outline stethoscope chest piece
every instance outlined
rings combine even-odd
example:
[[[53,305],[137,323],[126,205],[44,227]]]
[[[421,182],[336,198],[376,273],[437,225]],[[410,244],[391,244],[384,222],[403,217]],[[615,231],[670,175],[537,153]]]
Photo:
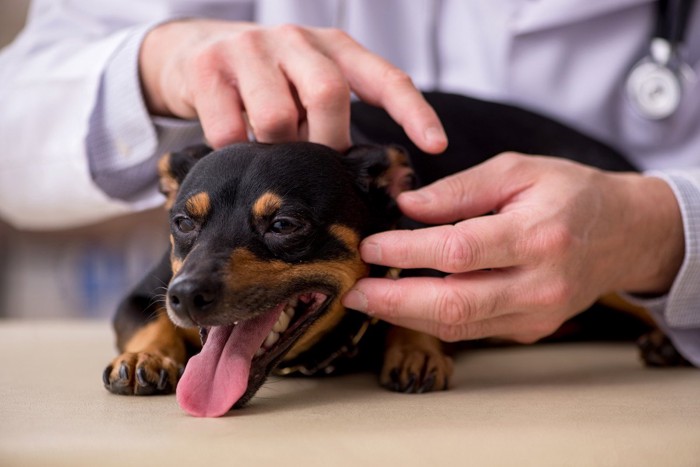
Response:
[[[680,107],[682,92],[682,85],[680,76],[668,67],[653,60],[643,60],[635,65],[628,76],[626,87],[628,97],[632,105],[641,116],[651,120],[660,120],[670,117]]]
[[[626,94],[631,105],[640,116],[652,120],[663,120],[673,115],[680,107],[684,91],[684,86],[694,82],[695,78],[692,68],[683,60],[683,42],[695,0],[657,0],[656,9],[656,23],[647,55],[632,67],[626,81]]]

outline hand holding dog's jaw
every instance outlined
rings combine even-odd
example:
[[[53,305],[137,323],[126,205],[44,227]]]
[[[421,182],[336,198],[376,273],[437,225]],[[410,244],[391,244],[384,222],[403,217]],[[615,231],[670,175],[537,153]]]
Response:
[[[306,28],[291,26],[265,28],[253,24],[206,20],[171,21],[156,27],[145,36],[139,58],[139,66],[144,97],[151,113],[189,119],[200,118],[208,142],[216,148],[247,139],[247,128],[251,129],[257,141],[270,143],[306,140],[327,145],[342,152],[350,146],[350,92],[370,104],[385,108],[420,148],[429,153],[441,153],[447,146],[445,133],[435,112],[426,102],[406,74],[366,49],[339,30]]]
[[[497,157],[473,169],[457,174],[416,192],[403,194],[398,201],[405,214],[424,222],[447,224],[418,231],[384,232],[365,239],[361,247],[362,258],[368,262],[403,268],[432,268],[453,274],[444,278],[362,279],[347,296],[344,305],[368,312],[393,323],[431,333],[445,340],[456,340],[498,336],[522,342],[532,342],[553,333],[565,320],[586,308],[603,294],[613,291],[659,294],[668,291],[681,265],[685,253],[681,214],[670,187],[662,180],[634,174],[615,174],[552,158],[523,157],[511,154]]]

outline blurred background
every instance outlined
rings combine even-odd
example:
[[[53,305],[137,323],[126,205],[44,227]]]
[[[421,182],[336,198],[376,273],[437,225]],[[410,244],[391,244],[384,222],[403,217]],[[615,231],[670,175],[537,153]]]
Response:
[[[0,220],[0,317],[24,318],[111,317],[119,300],[128,289],[137,283],[160,258],[168,246],[166,214],[162,209],[111,220],[101,224],[67,231],[35,232],[17,231]],[[29,0],[0,0],[0,48],[10,43],[23,26],[29,4]]]

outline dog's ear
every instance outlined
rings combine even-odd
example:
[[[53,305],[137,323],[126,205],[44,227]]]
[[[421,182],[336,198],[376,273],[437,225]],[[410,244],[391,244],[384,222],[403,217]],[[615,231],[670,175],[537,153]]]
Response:
[[[172,206],[174,202],[181,184],[187,174],[197,161],[212,152],[212,149],[205,145],[201,144],[188,147],[180,151],[167,153],[160,158],[158,165],[158,170],[160,178],[159,187],[160,192],[164,194],[166,198],[165,208],[169,210]]]
[[[350,148],[343,157],[344,162],[360,191],[366,195],[370,209],[374,217],[373,224],[377,227],[387,228],[398,220],[400,213],[395,200],[401,192],[413,189],[416,185],[416,178],[407,153],[404,149],[398,146],[357,145]]]
[[[360,190],[369,194],[383,193],[394,199],[402,192],[415,188],[416,180],[415,175],[410,163],[408,154],[403,148],[394,145],[388,146],[359,145],[349,148],[344,157],[344,161],[353,175]]]

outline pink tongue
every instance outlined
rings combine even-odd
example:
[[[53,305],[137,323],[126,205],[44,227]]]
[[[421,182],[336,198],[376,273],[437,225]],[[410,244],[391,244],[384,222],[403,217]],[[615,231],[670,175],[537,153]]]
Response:
[[[176,389],[178,403],[185,411],[194,416],[205,417],[217,417],[226,414],[246,391],[252,359],[277,321],[283,309],[283,305],[250,320],[241,322],[234,327],[228,326],[217,326],[210,329],[206,342],[201,352],[190,359]]]

